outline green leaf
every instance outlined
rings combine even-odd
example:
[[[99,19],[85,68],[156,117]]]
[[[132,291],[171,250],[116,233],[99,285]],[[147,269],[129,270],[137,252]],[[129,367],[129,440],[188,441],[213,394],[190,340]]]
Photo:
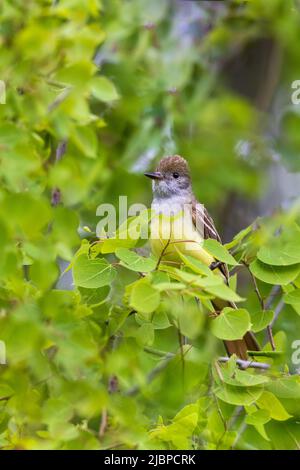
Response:
[[[125,239],[116,237],[111,237],[113,238],[108,238],[100,242],[100,246],[98,250],[99,251],[103,254],[106,254],[113,253],[119,248],[124,247],[128,248],[132,248],[137,244],[137,240],[136,239],[128,238]]]
[[[279,398],[294,399],[299,400],[300,394],[300,376],[290,376],[288,377],[279,377],[275,379],[268,384],[267,389],[274,394]]]
[[[154,327],[152,323],[143,323],[138,330],[136,336],[136,338],[139,344],[143,346],[150,346],[153,344],[155,335],[154,331]]]
[[[222,381],[229,385],[241,387],[251,387],[260,385],[265,384],[269,382],[269,378],[261,374],[257,374],[251,373],[247,371],[241,370],[237,368],[232,372],[227,368],[228,364],[224,365],[219,365],[222,376]],[[215,370],[214,373],[215,377],[218,381],[219,378]]]
[[[270,441],[270,439],[267,434],[265,428],[266,427],[262,424],[256,424],[258,425],[254,425],[254,426],[256,430],[263,438],[264,439],[268,441]]]
[[[190,404],[183,408],[174,418],[173,422],[166,426],[161,423],[157,427],[150,431],[151,439],[155,438],[167,442],[171,442],[176,449],[189,449],[188,437],[190,437],[194,431],[197,425],[199,412],[198,409],[198,405],[194,404]]]
[[[72,137],[73,142],[84,156],[92,158],[96,158],[97,154],[98,144],[96,135],[93,129],[88,126],[78,126],[74,131]]]
[[[261,310],[250,314],[252,326],[251,328],[253,332],[258,332],[266,328],[271,322],[274,316],[274,312],[270,310],[264,311]]]
[[[143,279],[135,283],[131,291],[130,302],[130,306],[134,309],[139,312],[147,313],[151,313],[155,311],[158,307],[160,302],[160,295],[158,291],[153,287],[147,279]]]
[[[245,421],[247,424],[256,426],[257,425],[263,425],[267,423],[271,419],[270,414],[267,410],[261,409],[260,410],[256,410],[256,411],[252,413],[247,415]]]
[[[114,85],[110,80],[103,76],[99,76],[94,78],[93,78],[91,82],[91,90],[93,95],[99,100],[104,102],[108,102],[113,101],[119,98],[119,96],[116,89]]]
[[[187,266],[195,272],[200,274],[203,275],[210,276],[213,274],[209,267],[206,265],[202,263],[197,259],[193,257],[188,255],[184,255],[180,250],[177,250],[178,254],[182,260],[185,264]]]
[[[224,381],[230,385],[236,385],[240,387],[256,387],[256,386],[268,383],[269,381],[268,377],[265,376],[260,374],[251,374],[251,373],[244,370],[236,369],[234,374],[234,378],[229,378]]]
[[[59,269],[56,262],[51,262],[35,261],[30,268],[30,277],[34,284],[42,290],[46,290],[50,288],[55,282],[59,275]]]
[[[153,325],[154,329],[165,329],[170,327],[171,325],[168,318],[167,314],[163,311],[156,311],[151,320]]]
[[[300,306],[300,289],[296,289],[284,295],[283,298],[284,302],[287,304],[295,305]]]
[[[217,259],[227,264],[234,266],[238,265],[237,261],[234,258],[223,245],[216,240],[212,239],[206,239],[203,243],[203,248],[205,249]]]
[[[289,266],[273,266],[265,264],[258,260],[256,260],[250,264],[250,269],[253,275],[257,278],[266,283],[276,285],[286,285],[295,280],[298,275],[300,271],[300,264],[296,264]]]
[[[269,378],[266,376],[261,374],[253,373],[248,372],[243,370],[237,369],[235,372],[235,378],[238,382],[244,386],[250,387],[265,384],[269,382]]]
[[[158,291],[163,292],[169,290],[182,290],[186,288],[186,285],[182,283],[176,282],[161,282],[163,283],[159,283],[155,284],[155,287]]]
[[[215,297],[229,301],[238,302],[243,300],[240,296],[228,287],[224,282],[223,278],[219,275],[211,273],[211,275],[202,277],[198,275],[187,272],[165,265],[161,265],[160,269],[166,272],[173,278],[179,281],[186,282],[190,287],[203,289],[207,292]],[[195,290],[195,296],[198,296],[198,294]]]
[[[227,250],[231,249],[240,243],[252,230],[252,225],[251,225],[244,229],[236,235],[235,236],[231,242],[227,243],[224,245],[227,249]]]
[[[14,391],[13,390],[9,385],[4,383],[5,382],[1,382],[0,385],[0,400],[10,396],[13,395]]]
[[[279,350],[274,351],[270,350],[254,351],[249,350],[248,353],[249,356],[254,357],[262,357],[273,358],[277,358],[283,355],[285,353],[282,351],[277,351]],[[267,345],[263,348],[266,348],[266,346],[271,347],[271,346],[268,342]],[[275,343],[276,345],[276,342]]]
[[[124,248],[134,248],[143,234],[143,236],[147,235],[148,229],[149,211],[143,211],[137,216],[130,217],[123,223],[119,226],[114,236],[103,240],[101,246],[101,253],[106,254],[115,252],[117,248],[123,247]]]
[[[222,284],[215,286],[209,286],[205,287],[205,291],[211,294],[217,298],[232,302],[240,302],[244,300],[243,298],[242,298],[235,292],[231,289],[226,284],[222,283]]]
[[[287,228],[277,237],[273,237],[268,244],[265,245],[260,248],[257,255],[258,259],[264,263],[272,265],[282,266],[286,266],[300,263],[300,229],[295,224],[292,228]]]
[[[95,289],[89,288],[79,287],[78,289],[80,293],[83,302],[89,305],[98,305],[106,300],[108,296],[110,291],[110,287],[108,286],[102,286],[104,287],[96,288]]]
[[[263,392],[263,389],[260,387],[249,387],[251,388],[244,387],[240,387],[224,384],[218,388],[215,393],[217,397],[224,401],[224,402],[228,403],[232,405],[241,406],[250,405],[258,400],[258,399]]]
[[[281,403],[272,392],[264,391],[261,395],[257,400],[256,403],[260,409],[268,411],[272,419],[280,421],[284,421],[292,417],[285,409]]]
[[[116,274],[115,268],[103,258],[90,259],[86,254],[82,254],[75,258],[73,268],[73,272],[74,282],[76,286],[88,288],[90,289],[95,288],[99,288],[110,284],[113,280]]]
[[[236,309],[228,307],[223,309],[220,315],[213,320],[212,325],[212,331],[214,335],[218,338],[225,340],[234,340],[243,338],[244,334],[250,329],[251,325],[249,313],[244,309]]]
[[[180,305],[176,308],[175,306],[173,311],[176,315],[177,312],[177,321],[175,322],[183,335],[190,339],[194,339],[198,337],[202,330],[204,322],[204,317],[199,310],[199,308],[193,298],[185,298],[180,309]],[[175,308],[177,311],[175,313]],[[171,313],[172,316],[172,310]]]
[[[117,248],[115,252],[116,256],[121,260],[121,264],[125,267],[134,271],[141,272],[149,272],[155,269],[157,262],[153,257],[146,258],[137,254],[137,253],[126,248]]]

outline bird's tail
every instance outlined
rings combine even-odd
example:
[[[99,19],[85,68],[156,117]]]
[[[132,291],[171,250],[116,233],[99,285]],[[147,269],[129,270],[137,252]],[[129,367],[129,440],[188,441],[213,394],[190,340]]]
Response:
[[[229,356],[236,354],[240,359],[247,360],[248,358],[248,351],[259,351],[260,347],[253,333],[249,331],[244,335],[243,339],[237,340],[233,340],[229,341],[229,340],[224,341],[225,348]]]

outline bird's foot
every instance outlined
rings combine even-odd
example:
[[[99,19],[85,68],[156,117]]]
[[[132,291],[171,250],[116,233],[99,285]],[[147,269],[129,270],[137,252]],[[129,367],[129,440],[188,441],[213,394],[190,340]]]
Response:
[[[218,261],[214,261],[214,263],[213,261],[209,267],[212,271],[220,267],[223,263],[224,262]]]

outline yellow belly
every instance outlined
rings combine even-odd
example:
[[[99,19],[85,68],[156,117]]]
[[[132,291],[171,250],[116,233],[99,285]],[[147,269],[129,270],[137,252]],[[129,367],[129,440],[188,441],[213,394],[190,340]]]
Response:
[[[181,263],[179,252],[185,255],[189,255],[200,260],[204,264],[210,266],[214,259],[214,257],[203,248],[203,239],[200,234],[196,230],[193,223],[191,215],[185,215],[181,212],[172,216],[161,214],[156,214],[152,216],[151,223],[151,248],[153,253],[157,258],[162,257],[163,260]]]

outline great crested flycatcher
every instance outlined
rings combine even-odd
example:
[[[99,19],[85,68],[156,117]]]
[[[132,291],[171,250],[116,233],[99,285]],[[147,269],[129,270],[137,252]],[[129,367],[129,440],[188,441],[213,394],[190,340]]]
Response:
[[[228,284],[229,274],[227,267],[224,263],[218,263],[214,258],[203,246],[203,239],[211,238],[222,242],[211,218],[203,205],[198,202],[193,193],[189,166],[186,160],[179,155],[164,157],[160,162],[155,172],[148,172],[144,175],[151,178],[153,194],[152,210],[155,215],[151,222],[151,247],[154,255],[162,261],[183,263],[179,253],[193,256],[212,269],[216,275],[224,277],[224,282]],[[248,357],[247,350],[256,351],[260,349],[258,344],[252,332],[247,332],[242,339],[224,342],[228,355],[236,354],[240,358],[246,360]],[[236,308],[234,303],[224,301],[216,298],[212,303],[217,315],[226,306]]]

